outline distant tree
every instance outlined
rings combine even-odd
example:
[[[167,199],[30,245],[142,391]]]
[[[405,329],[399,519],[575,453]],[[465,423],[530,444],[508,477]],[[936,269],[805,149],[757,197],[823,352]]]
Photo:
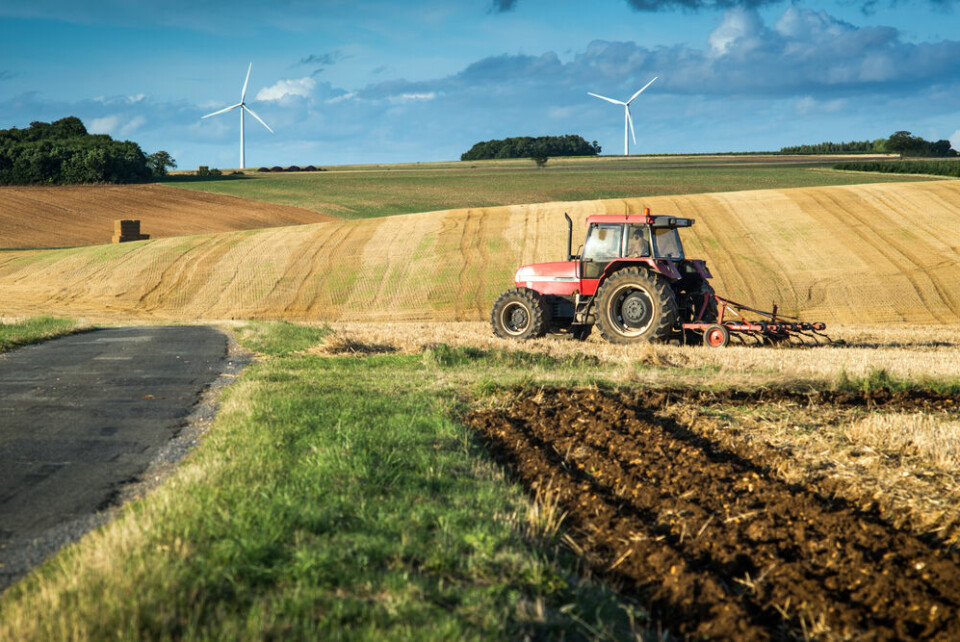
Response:
[[[593,140],[591,144],[596,154],[598,155],[602,152],[602,147],[600,146],[596,140]]]
[[[545,146],[541,145],[537,145],[530,153],[530,157],[535,163],[538,169],[542,169],[547,163],[549,159]]]
[[[531,158],[535,151],[542,149],[547,156],[589,156],[598,154],[600,149],[595,140],[592,145],[578,135],[564,135],[566,136],[516,137],[499,140],[493,140],[476,143],[472,148],[461,156],[461,160],[466,161],[489,159],[524,158]]]
[[[158,177],[166,176],[168,172],[166,168],[177,168],[177,163],[168,152],[161,150],[147,156],[147,165],[151,169],[153,176]]]
[[[886,142],[887,151],[899,153],[901,157],[957,157],[957,152],[951,148],[949,140],[943,140],[932,142],[926,140],[918,136],[914,136],[908,131],[896,131]]]

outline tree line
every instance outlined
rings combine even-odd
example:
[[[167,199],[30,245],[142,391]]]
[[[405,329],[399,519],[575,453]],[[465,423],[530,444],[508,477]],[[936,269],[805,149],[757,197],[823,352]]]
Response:
[[[15,128],[0,130],[0,185],[74,184],[87,183],[121,183],[144,182],[155,176],[165,175],[168,167],[176,167],[176,163],[165,150],[147,156],[136,142],[115,140],[108,135],[90,135],[81,120],[71,116],[49,123],[36,121],[23,129]]]
[[[542,158],[561,156],[595,156],[601,152],[601,146],[595,141],[589,143],[579,135],[566,135],[562,136],[517,137],[479,142],[472,146],[470,150],[461,155],[461,161],[467,161],[493,159],[524,158]]]
[[[949,140],[928,141],[918,136],[914,136],[908,131],[899,131],[887,138],[879,138],[873,141],[827,142],[810,145],[803,145],[781,148],[781,153],[790,154],[870,153],[896,153],[903,157],[930,157],[937,158],[954,157],[958,155],[952,148]]]

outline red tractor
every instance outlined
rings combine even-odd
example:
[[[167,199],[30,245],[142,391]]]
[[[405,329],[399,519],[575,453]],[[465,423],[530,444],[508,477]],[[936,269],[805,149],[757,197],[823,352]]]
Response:
[[[495,334],[502,338],[524,340],[550,333],[567,333],[580,340],[586,339],[595,323],[604,339],[617,344],[678,339],[684,342],[699,341],[710,347],[724,347],[732,339],[775,345],[789,340],[801,344],[833,342],[823,331],[824,323],[805,323],[796,318],[779,315],[776,303],[772,312],[761,311],[716,295],[708,280],[712,277],[704,261],[685,258],[678,229],[694,225],[694,219],[652,215],[646,207],[642,215],[593,215],[587,219],[588,231],[581,255],[572,255],[572,221],[565,213],[568,229],[566,261],[521,266],[514,277],[516,287],[503,293],[494,304],[490,317]],[[761,320],[746,319],[744,312],[756,313]]]
[[[515,288],[504,292],[495,303],[490,317],[494,331],[499,337],[523,340],[541,336],[548,332],[569,333],[578,339],[586,339],[595,323],[606,341],[623,344],[644,341],[662,341],[682,336],[682,323],[711,324],[717,320],[717,302],[708,280],[712,277],[704,261],[685,258],[678,229],[693,225],[694,219],[652,215],[645,207],[643,215],[594,215],[587,219],[588,231],[581,256],[571,254],[572,222],[567,214],[567,261],[521,266],[515,275]]]

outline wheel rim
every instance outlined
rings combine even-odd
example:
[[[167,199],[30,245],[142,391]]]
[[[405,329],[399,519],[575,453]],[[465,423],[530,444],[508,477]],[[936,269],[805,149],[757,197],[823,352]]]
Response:
[[[644,290],[638,289],[630,285],[624,285],[612,294],[610,316],[615,325],[618,332],[627,335],[639,335],[646,331],[652,324],[654,317],[654,305],[649,293]]]
[[[714,347],[721,347],[724,343],[724,333],[722,329],[714,327],[716,328],[711,328],[706,331],[706,341],[709,346]]]
[[[501,314],[501,322],[504,329],[508,334],[515,335],[519,335],[524,333],[530,325],[530,315],[528,309],[523,305],[517,302],[513,302],[505,306]]]

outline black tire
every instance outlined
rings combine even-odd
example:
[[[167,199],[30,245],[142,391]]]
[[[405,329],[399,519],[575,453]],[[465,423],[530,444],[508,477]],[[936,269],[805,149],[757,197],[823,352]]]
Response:
[[[502,339],[526,340],[543,336],[549,326],[549,314],[542,296],[535,291],[525,288],[515,288],[505,292],[498,297],[491,311],[491,323],[495,334]]]
[[[602,336],[611,343],[622,344],[650,341],[663,341],[672,338],[679,324],[679,313],[675,295],[666,280],[639,267],[629,267],[621,270],[608,277],[599,290],[597,298],[597,326]]]

